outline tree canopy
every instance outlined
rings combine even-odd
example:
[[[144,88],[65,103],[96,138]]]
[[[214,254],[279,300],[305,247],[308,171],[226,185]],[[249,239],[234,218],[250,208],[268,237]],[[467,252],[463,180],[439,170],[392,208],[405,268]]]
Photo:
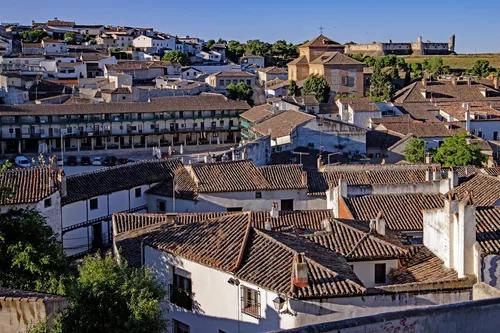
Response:
[[[304,82],[302,90],[302,95],[314,95],[318,101],[318,102],[323,103],[327,102],[329,98],[330,87],[326,79],[322,76],[310,75]]]
[[[76,36],[75,32],[69,31],[64,34],[64,40],[69,44],[75,44],[76,42]]]
[[[226,89],[228,93],[228,97],[233,100],[243,100],[247,101],[250,105],[253,105],[253,101],[252,99],[253,95],[253,91],[252,87],[248,86],[241,82],[236,84],[231,83],[227,85]]]
[[[481,167],[488,157],[482,154],[479,147],[474,144],[467,143],[467,135],[464,131],[463,133],[453,135],[453,137],[445,138],[443,144],[437,149],[436,153],[433,157],[434,161],[441,164],[444,167],[473,165]]]
[[[409,138],[406,146],[404,150],[405,160],[411,163],[423,163],[425,160],[425,141],[421,139],[417,138]]]
[[[370,95],[373,101],[388,101],[392,99],[394,93],[394,89],[391,80],[390,76],[382,71],[381,63],[378,60],[375,64],[372,75],[370,83]]]
[[[189,60],[186,54],[182,53],[181,51],[175,50],[164,54],[162,58],[163,61],[167,61],[179,63],[183,66],[189,65],[188,64]]]
[[[481,77],[487,77],[490,73],[494,71],[494,69],[490,67],[490,64],[488,60],[476,60],[469,72],[470,74]]]
[[[291,80],[289,85],[288,88],[287,92],[288,96],[296,96],[298,93],[298,88],[295,80]]]
[[[67,292],[65,286],[70,275],[71,269],[63,251],[62,247],[51,227],[46,224],[45,218],[35,211],[29,210],[16,210],[0,213],[0,285],[4,287],[63,295]]]
[[[44,38],[48,36],[48,34],[43,30],[39,29],[35,29],[33,30],[27,30],[22,32],[21,39],[25,42],[34,43],[38,43],[42,41]]]
[[[239,42],[235,40],[231,40],[227,45],[227,56],[234,62],[238,62],[239,58],[245,53],[245,47]]]

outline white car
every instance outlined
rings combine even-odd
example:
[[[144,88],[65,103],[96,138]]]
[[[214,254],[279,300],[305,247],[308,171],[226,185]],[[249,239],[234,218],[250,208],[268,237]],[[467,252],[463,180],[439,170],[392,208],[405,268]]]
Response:
[[[23,156],[19,156],[15,158],[15,164],[18,166],[22,168],[29,168],[31,165],[30,161],[25,157]]]
[[[97,166],[101,166],[102,164],[102,162],[103,158],[99,156],[97,156],[93,158],[92,165]]]
[[[60,157],[58,157],[57,160],[57,166],[62,167],[64,164],[64,162],[62,158]]]

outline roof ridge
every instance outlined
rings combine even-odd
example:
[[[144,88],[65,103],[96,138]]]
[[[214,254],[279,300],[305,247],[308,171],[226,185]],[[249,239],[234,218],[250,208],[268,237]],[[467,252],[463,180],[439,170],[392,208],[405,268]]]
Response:
[[[242,244],[241,245],[240,251],[238,255],[237,261],[233,269],[230,270],[234,273],[241,267],[242,262],[243,264],[243,259],[245,255],[247,246],[249,242],[250,234],[251,233],[253,228],[252,225],[252,217],[253,215],[251,211],[247,211],[243,213],[248,215],[248,219],[247,226]]]
[[[86,175],[103,173],[112,170],[130,168],[137,165],[142,164],[164,163],[168,161],[178,161],[182,163],[180,159],[174,158],[165,160],[161,159],[150,159],[138,161],[128,164],[116,165],[112,167],[96,169],[97,170],[92,170],[81,173],[68,176],[66,177],[69,178],[78,178],[82,176],[86,176]]]

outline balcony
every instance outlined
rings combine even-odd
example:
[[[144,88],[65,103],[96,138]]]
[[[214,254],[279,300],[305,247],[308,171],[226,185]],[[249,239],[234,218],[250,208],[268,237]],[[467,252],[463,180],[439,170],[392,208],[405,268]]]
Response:
[[[169,285],[170,295],[170,301],[171,303],[188,310],[192,312],[192,299],[191,294],[182,289],[171,284]]]

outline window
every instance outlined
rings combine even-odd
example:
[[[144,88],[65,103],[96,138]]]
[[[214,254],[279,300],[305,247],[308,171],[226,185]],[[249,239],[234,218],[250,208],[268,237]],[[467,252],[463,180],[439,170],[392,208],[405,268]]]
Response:
[[[224,121],[222,120],[220,120],[219,124],[221,125],[219,126],[224,126]]]
[[[91,199],[89,203],[90,209],[90,210],[94,210],[98,209],[98,199],[96,198],[92,198],[94,199]]]
[[[173,333],[189,333],[190,331],[190,327],[187,325],[174,319],[173,320]]]
[[[262,192],[256,192],[255,194],[255,198],[259,198],[258,199],[262,198]]]
[[[386,283],[386,265],[385,263],[383,264],[375,264],[375,284],[382,284]]]
[[[348,86],[349,82],[349,77],[347,76],[342,76],[342,85],[344,86]]]
[[[157,200],[157,211],[160,212],[165,213],[166,211],[166,201],[164,200]]]
[[[241,297],[242,307],[241,305],[242,312],[246,314],[256,318],[260,318],[260,292],[241,285]]]
[[[186,309],[192,311],[191,284],[191,280],[183,276],[179,275],[174,272],[173,277],[173,284],[170,285],[170,302],[178,306]]]
[[[281,210],[286,211],[292,211],[294,210],[293,199],[283,199],[285,200],[281,200]]]
[[[51,198],[48,198],[44,200],[44,208],[48,208],[52,206]]]
[[[137,198],[141,197],[142,193],[141,192],[141,188],[136,188],[135,191],[135,198]]]
[[[242,207],[229,207],[225,210],[227,210],[227,212],[240,212],[242,211]]]
[[[494,141],[498,140],[498,132],[496,131],[494,132],[493,133],[493,139]]]

